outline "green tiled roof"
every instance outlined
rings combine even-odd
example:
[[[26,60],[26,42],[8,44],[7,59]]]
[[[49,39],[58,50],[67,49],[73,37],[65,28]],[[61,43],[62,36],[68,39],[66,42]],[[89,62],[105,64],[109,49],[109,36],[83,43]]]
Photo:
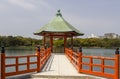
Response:
[[[58,10],[58,12],[52,21],[51,21],[47,24],[45,25],[40,29],[33,34],[38,35],[39,35],[43,32],[53,32],[51,33],[58,32],[56,33],[63,32],[61,33],[66,32],[74,32],[78,35],[75,36],[81,35],[85,35],[84,34],[80,32],[80,31],[75,28],[70,24],[63,18],[61,12],[60,14],[60,10]]]

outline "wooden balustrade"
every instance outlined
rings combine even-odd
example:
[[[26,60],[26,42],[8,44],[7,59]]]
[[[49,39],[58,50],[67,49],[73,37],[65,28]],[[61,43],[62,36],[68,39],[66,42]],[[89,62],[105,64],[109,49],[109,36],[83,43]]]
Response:
[[[40,71],[41,70],[50,56],[51,54],[51,49],[49,48],[48,50],[47,48],[46,51],[42,51],[41,54],[42,54],[41,57],[41,62],[40,60],[41,64],[40,62],[41,67]],[[44,50],[45,50],[45,49],[41,49]]]
[[[6,55],[5,60],[8,59],[6,60],[14,59],[15,61],[15,63],[13,64],[9,63],[11,64],[5,64],[5,68],[15,67],[15,71],[11,72],[5,72],[6,77],[7,76],[11,76],[14,75],[27,73],[37,71],[37,67],[33,69],[30,69],[30,65],[35,64],[37,64],[37,61],[31,62],[30,63],[30,58],[33,57],[37,57],[37,55],[29,55],[27,56],[10,56],[12,57],[7,56]],[[26,62],[24,63],[19,63],[19,60],[22,58],[26,59]],[[19,67],[22,66],[26,66],[26,69],[20,70]]]
[[[51,48],[44,49],[44,48],[41,49],[37,48],[36,53],[36,55],[32,55],[22,56],[5,56],[5,53],[2,52],[1,55],[1,72],[2,70],[1,75],[1,79],[5,79],[5,77],[10,76],[22,74],[26,73],[35,72],[35,71],[39,72],[45,64],[50,56],[51,54]],[[6,63],[7,60],[11,60],[11,58],[14,63]],[[8,69],[11,68],[14,70],[7,72],[5,71]],[[21,70],[20,67],[22,67],[22,66],[26,68],[24,69]],[[20,59],[24,59],[24,63],[23,61],[20,61]],[[32,65],[36,66],[32,68],[31,64]],[[33,57],[34,61],[30,59],[32,59]]]
[[[82,73],[91,74],[99,76],[101,76],[115,79],[119,79],[119,57],[120,55],[116,54],[115,57],[115,58],[106,57],[98,56],[83,56],[81,52],[75,52],[71,49],[66,48],[65,51],[67,57],[70,61],[75,67],[78,71],[78,72]],[[114,66],[109,65],[105,65],[105,60],[110,60],[114,61]],[[113,74],[109,73],[107,73],[105,72],[105,68],[111,69],[115,71],[114,72]],[[94,58],[95,59],[97,59],[101,61],[102,62],[98,64],[97,62],[97,64],[93,63]],[[99,67],[101,71],[94,71],[93,68],[94,66]],[[84,63],[83,58],[85,58],[89,59],[89,62],[85,62]],[[88,68],[90,69],[83,69],[83,65],[90,67]]]

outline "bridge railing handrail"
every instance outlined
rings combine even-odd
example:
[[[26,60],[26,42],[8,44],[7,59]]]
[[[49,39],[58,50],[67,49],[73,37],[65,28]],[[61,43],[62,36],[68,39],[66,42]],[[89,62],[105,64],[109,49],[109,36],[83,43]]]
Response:
[[[5,64],[5,68],[8,67],[14,67],[15,65],[15,71],[11,72],[5,72],[5,76],[10,76],[20,74],[31,72],[38,70],[36,69],[38,68],[30,69],[30,64],[37,64],[37,61],[31,62],[30,63],[30,58],[33,57],[37,57],[37,55],[29,55],[27,56],[19,56],[21,57],[17,56],[13,56],[9,57],[11,56],[6,56],[5,59],[12,59],[10,58],[14,59],[13,58],[15,59],[15,63],[13,64]],[[19,59],[21,58],[27,58],[27,62],[23,63],[19,63]],[[28,67],[24,70],[19,70],[19,66],[23,66],[26,65]]]
[[[50,56],[51,54],[51,49],[49,48],[47,49],[45,50],[47,51],[43,51],[43,56],[39,56],[41,57],[40,66],[41,64],[40,70],[41,70]]]
[[[67,57],[70,61],[75,67],[78,71],[78,72],[83,73],[91,74],[95,75],[102,76],[115,79],[119,79],[118,77],[119,73],[119,69],[118,71],[119,67],[118,68],[119,64],[119,57],[120,55],[115,55],[115,58],[106,57],[98,56],[84,56],[83,57],[82,52],[75,52],[71,49],[66,48],[65,51]],[[113,66],[109,65],[105,65],[105,60],[110,60],[114,61],[114,65]],[[109,73],[105,73],[105,69],[104,71],[105,68],[109,68],[114,70],[114,73],[113,74]],[[96,66],[101,68],[101,71],[100,72],[96,71],[93,71],[93,66]],[[100,59],[101,61],[101,63],[100,64],[94,63],[93,64],[93,59]],[[87,68],[87,70],[82,68],[82,64],[83,65],[89,66],[89,71]],[[85,62],[81,60],[83,60],[83,58],[85,58],[89,59],[89,62]]]
[[[37,48],[36,53],[35,55],[18,56],[5,56],[5,53],[1,53],[0,56],[1,54],[1,79],[5,79],[5,77],[10,76],[12,76],[26,73],[35,72],[35,71],[39,72],[45,64],[49,57],[50,57],[51,53],[51,48],[46,48],[48,49],[41,48],[39,51]],[[10,68],[8,67],[14,67],[15,71],[12,71],[6,72],[6,68]],[[12,59],[14,59],[14,63],[8,63],[7,65],[6,60],[9,59],[7,60]],[[24,62],[19,62],[20,57],[21,58],[25,58],[27,60]],[[26,66],[26,69],[21,70],[20,71],[19,66]],[[31,57],[36,57],[37,60],[35,61],[31,61]],[[36,64],[36,67],[32,68],[30,68],[30,64],[31,66],[32,64]]]

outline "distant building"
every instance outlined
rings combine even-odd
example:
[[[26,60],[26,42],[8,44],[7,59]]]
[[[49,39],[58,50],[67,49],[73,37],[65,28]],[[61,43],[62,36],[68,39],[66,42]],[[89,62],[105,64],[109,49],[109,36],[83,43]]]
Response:
[[[111,39],[120,39],[120,35],[113,33],[105,33],[104,36],[97,36],[93,34],[92,33],[89,37],[88,35],[88,38],[98,38],[102,39],[106,38]]]
[[[106,37],[104,36],[99,36],[100,39],[104,39]]]
[[[114,33],[105,33],[104,36],[104,38],[114,39],[119,38],[119,35]]]
[[[93,35],[95,34],[90,34],[92,35],[88,36],[88,38],[98,38],[100,37]]]

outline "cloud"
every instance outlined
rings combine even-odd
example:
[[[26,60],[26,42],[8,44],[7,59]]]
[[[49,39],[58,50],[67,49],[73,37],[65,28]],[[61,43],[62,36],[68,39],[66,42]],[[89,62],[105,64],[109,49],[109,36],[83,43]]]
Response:
[[[4,7],[1,3],[0,5],[0,10],[3,10],[4,8]]]
[[[32,0],[30,1],[38,5],[40,5],[45,7],[49,7],[47,3],[48,2],[46,2],[42,0],[38,0],[34,1],[36,0]]]
[[[42,10],[46,9],[53,10],[53,6],[52,8],[51,6],[47,1],[41,0],[7,0],[7,2],[15,6],[17,6],[21,7],[25,9],[32,10],[37,9]]]
[[[54,9],[50,3],[48,1],[44,0],[29,0],[36,5],[38,8],[39,6],[39,10],[42,9],[46,9],[53,10]]]
[[[0,11],[4,11],[7,7],[5,3],[2,1],[0,1]]]
[[[23,8],[31,10],[31,9],[35,9],[37,7],[35,5],[31,3],[27,0],[8,0],[8,2],[14,5],[16,5]]]

